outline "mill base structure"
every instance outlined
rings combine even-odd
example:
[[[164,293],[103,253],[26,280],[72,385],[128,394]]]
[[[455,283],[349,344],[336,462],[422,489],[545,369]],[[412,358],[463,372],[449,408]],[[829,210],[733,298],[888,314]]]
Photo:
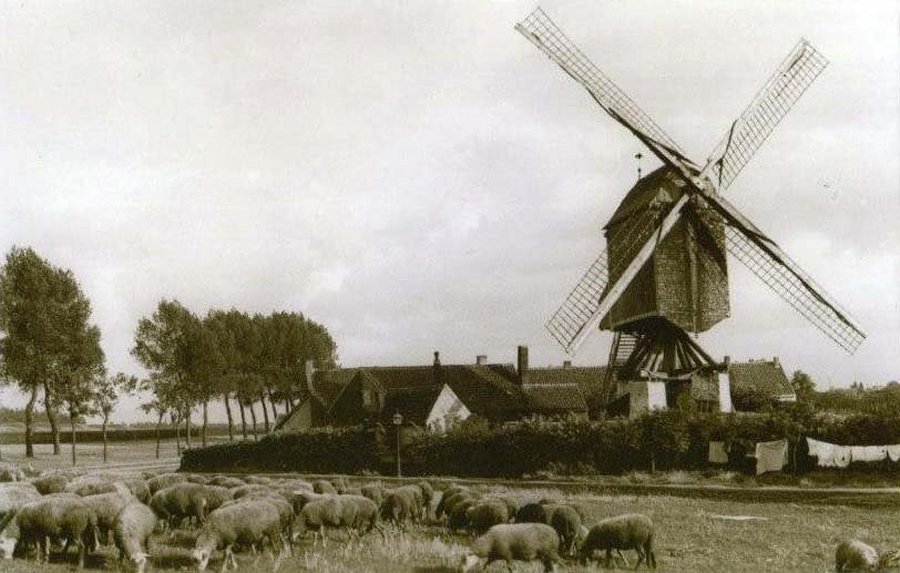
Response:
[[[702,409],[710,411],[731,411],[731,404],[727,373],[728,363],[716,361],[683,329],[665,318],[654,317],[634,322],[615,330],[602,390],[606,415],[623,415],[634,416],[649,410],[676,406],[683,397],[689,397]]]

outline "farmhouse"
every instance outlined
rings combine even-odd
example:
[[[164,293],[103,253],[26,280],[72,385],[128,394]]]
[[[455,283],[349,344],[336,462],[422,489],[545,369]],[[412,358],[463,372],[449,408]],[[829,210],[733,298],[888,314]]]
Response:
[[[567,415],[588,416],[587,396],[592,386],[599,386],[603,369],[596,368],[529,368],[527,347],[519,346],[516,364],[488,363],[485,356],[478,356],[474,364],[441,364],[439,352],[435,352],[432,365],[410,366],[379,366],[317,371],[308,363],[306,373],[307,398],[275,428],[284,431],[294,431],[323,426],[337,427],[364,424],[390,425],[395,413],[403,415],[404,424],[433,431],[442,431],[455,423],[476,414],[491,423],[502,423],[533,415]]]

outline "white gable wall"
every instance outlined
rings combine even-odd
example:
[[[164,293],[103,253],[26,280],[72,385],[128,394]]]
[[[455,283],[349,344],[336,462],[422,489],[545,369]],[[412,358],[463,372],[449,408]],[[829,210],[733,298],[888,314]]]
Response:
[[[449,386],[445,384],[433,405],[426,420],[426,426],[429,431],[442,432],[454,423],[467,419],[472,413],[452,390]]]

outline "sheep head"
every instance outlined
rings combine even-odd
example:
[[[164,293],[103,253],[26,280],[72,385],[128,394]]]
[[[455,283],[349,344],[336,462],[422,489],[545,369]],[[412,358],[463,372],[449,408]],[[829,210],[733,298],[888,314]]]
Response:
[[[476,570],[480,564],[480,558],[474,554],[470,553],[461,558],[459,570],[463,573],[467,573]]]
[[[206,549],[194,549],[191,553],[191,557],[196,564],[199,571],[204,571],[208,564],[210,557],[210,550]]]

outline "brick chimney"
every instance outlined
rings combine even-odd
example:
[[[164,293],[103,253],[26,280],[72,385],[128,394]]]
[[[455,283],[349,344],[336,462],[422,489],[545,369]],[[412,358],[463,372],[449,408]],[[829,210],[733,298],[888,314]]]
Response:
[[[476,361],[475,365],[482,366],[487,364],[487,356],[485,355],[477,355],[476,357]]]
[[[520,384],[527,384],[529,371],[528,360],[528,347],[523,345],[518,346],[517,359],[517,371]]]
[[[780,366],[779,356],[774,356],[773,359],[773,364],[776,366]]]
[[[566,369],[571,368],[572,364],[571,360],[565,360],[563,363],[563,368]]]

